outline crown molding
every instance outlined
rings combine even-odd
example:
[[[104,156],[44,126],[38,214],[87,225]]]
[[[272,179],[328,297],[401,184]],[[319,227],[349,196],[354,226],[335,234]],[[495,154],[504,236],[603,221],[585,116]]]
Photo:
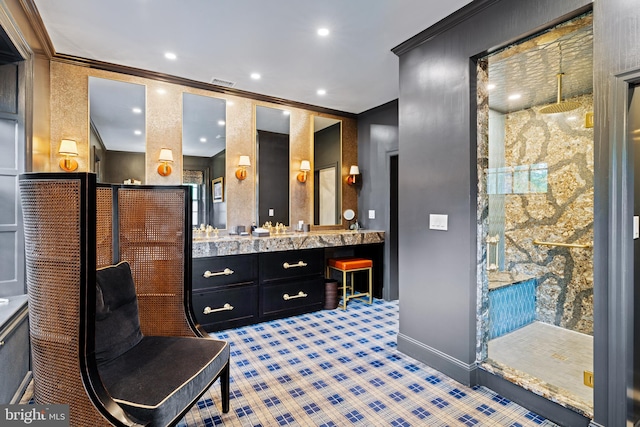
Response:
[[[427,42],[440,34],[459,25],[460,23],[481,12],[495,3],[501,0],[474,0],[469,3],[430,27],[390,50],[395,54],[399,56],[413,49],[422,44]]]
[[[34,0],[19,0],[27,18],[41,45],[43,53],[48,58],[52,58],[55,54],[55,49],[46,29],[40,15],[36,5],[35,6]]]

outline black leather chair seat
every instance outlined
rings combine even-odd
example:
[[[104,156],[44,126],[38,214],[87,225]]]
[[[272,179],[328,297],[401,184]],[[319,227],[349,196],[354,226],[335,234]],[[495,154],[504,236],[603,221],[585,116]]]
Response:
[[[176,414],[180,414],[183,408],[192,406],[203,391],[211,387],[211,379],[216,378],[229,359],[229,345],[224,341],[187,337],[164,337],[144,336],[138,344],[119,356],[99,366],[100,375],[105,387],[113,398],[125,411],[141,421],[156,426],[164,426],[175,422]]]

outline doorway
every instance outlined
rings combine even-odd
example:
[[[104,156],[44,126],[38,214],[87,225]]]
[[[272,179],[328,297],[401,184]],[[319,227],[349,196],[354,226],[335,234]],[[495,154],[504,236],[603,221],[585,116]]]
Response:
[[[538,394],[553,396],[554,401],[589,418],[593,418],[593,242],[594,194],[593,79],[593,46],[592,13],[587,13],[478,60],[478,169],[479,173],[478,222],[478,238],[482,245],[479,283],[481,299],[479,316],[483,317],[479,358],[487,369]]]
[[[13,296],[25,293],[24,254],[23,232],[17,176],[25,171],[26,136],[25,127],[25,80],[26,68],[25,61],[16,49],[4,30],[0,26],[0,87],[0,150],[2,154],[0,158],[0,297]]]

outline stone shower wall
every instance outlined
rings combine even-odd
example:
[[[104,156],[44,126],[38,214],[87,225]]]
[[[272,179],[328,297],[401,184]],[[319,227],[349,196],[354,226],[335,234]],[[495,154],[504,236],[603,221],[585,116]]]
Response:
[[[536,310],[538,320],[587,334],[593,334],[593,248],[584,249],[534,245],[533,240],[568,243],[593,244],[593,128],[585,128],[585,113],[593,111],[593,96],[589,94],[570,99],[580,104],[581,108],[567,113],[544,115],[539,113],[540,106],[505,115],[505,165],[514,168],[521,166],[547,164],[546,192],[523,192],[522,180],[513,175],[512,190],[521,194],[506,194],[504,198],[505,230],[505,269],[538,277],[537,304]],[[540,173],[538,169],[534,189],[541,191]],[[566,120],[573,116],[576,120]]]

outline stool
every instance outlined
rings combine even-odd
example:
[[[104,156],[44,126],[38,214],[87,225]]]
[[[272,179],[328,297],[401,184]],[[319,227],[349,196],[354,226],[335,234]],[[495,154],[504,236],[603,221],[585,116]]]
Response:
[[[327,260],[326,277],[331,278],[331,270],[337,270],[341,272],[343,277],[342,288],[343,297],[342,300],[342,309],[346,310],[347,303],[349,299],[363,297],[369,297],[369,300],[368,304],[372,304],[373,297],[372,280],[372,260],[361,258],[333,258]],[[367,271],[368,275],[368,292],[364,293],[354,293],[354,272]],[[350,273],[351,277],[351,281],[349,286],[347,286],[347,273]],[[347,288],[349,288],[349,295],[347,295]]]

